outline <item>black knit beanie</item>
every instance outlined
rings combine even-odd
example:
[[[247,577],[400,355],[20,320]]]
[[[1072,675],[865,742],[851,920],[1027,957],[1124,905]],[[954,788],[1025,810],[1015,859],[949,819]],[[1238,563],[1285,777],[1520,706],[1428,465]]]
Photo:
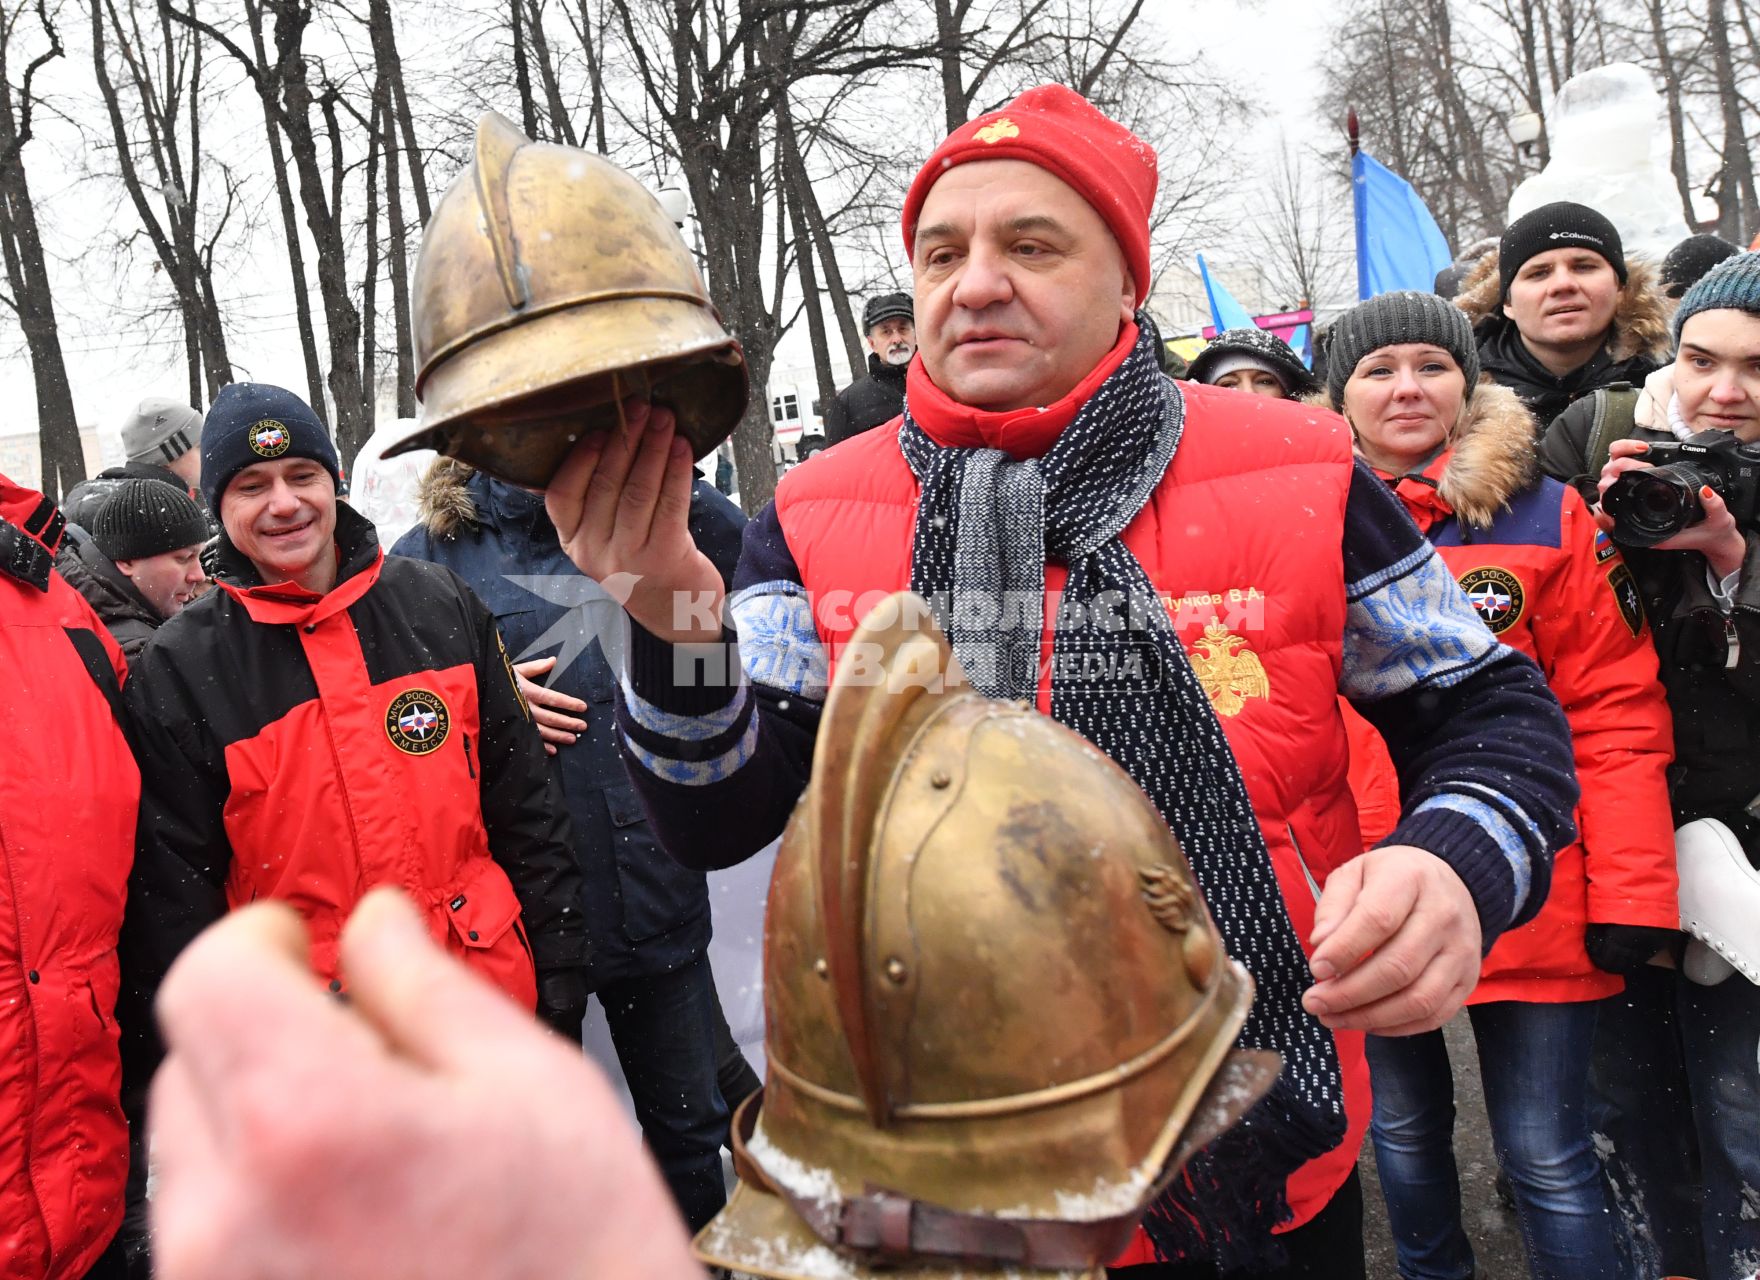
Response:
[[[1594,209],[1572,202],[1555,202],[1535,209],[1517,219],[1503,232],[1498,245],[1501,301],[1507,301],[1510,285],[1522,265],[1539,254],[1560,248],[1586,248],[1602,256],[1613,268],[1621,285],[1626,283],[1628,276],[1620,235],[1612,222]]]
[[[202,450],[201,483],[210,510],[219,516],[223,493],[236,474],[250,465],[280,458],[308,458],[326,467],[339,490],[341,486],[339,458],[329,435],[310,407],[294,393],[269,384],[233,383],[223,387],[206,415],[201,441]]]
[[[122,481],[93,516],[91,534],[98,549],[112,561],[133,560],[151,557],[205,542],[211,533],[207,517],[195,501],[185,492],[165,482],[149,479],[129,479]]]
[[[1678,299],[1719,263],[1740,253],[1738,246],[1716,235],[1700,234],[1683,240],[1670,249],[1661,266],[1661,283],[1666,296]]]
[[[1335,319],[1329,329],[1327,352],[1327,394],[1334,410],[1342,407],[1344,387],[1363,357],[1385,346],[1419,343],[1429,344],[1447,351],[1458,364],[1466,380],[1466,398],[1471,397],[1480,375],[1479,355],[1471,326],[1464,312],[1449,301],[1429,292],[1403,291],[1383,294],[1361,303]]]
[[[1211,340],[1191,361],[1186,376],[1193,381],[1210,384],[1221,374],[1217,371],[1232,357],[1247,357],[1268,367],[1283,384],[1287,398],[1298,398],[1319,388],[1319,380],[1307,368],[1293,349],[1274,333],[1258,328],[1238,328],[1224,331]]]

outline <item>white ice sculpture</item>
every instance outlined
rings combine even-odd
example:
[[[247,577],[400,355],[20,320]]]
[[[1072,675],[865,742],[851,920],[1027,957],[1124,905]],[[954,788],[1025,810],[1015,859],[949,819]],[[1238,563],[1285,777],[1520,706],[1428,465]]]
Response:
[[[1619,230],[1626,254],[1659,262],[1671,247],[1691,233],[1683,217],[1669,162],[1671,150],[1663,102],[1646,72],[1631,63],[1613,63],[1578,74],[1560,88],[1545,119],[1551,159],[1542,172],[1523,181],[1511,196],[1507,213],[1510,221],[1542,205],[1566,200],[1590,206],[1609,218]]]

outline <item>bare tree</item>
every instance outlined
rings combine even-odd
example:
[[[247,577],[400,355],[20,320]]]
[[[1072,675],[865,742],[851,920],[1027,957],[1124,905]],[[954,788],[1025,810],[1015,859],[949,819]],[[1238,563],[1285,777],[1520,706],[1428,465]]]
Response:
[[[351,294],[348,277],[349,258],[344,213],[344,143],[337,113],[338,87],[324,80],[315,94],[310,75],[312,61],[303,46],[315,13],[310,0],[244,0],[247,19],[260,52],[265,19],[272,24],[274,60],[248,54],[230,36],[190,13],[171,8],[171,0],[159,0],[169,16],[215,41],[241,65],[285,140],[297,180],[298,196],[317,257],[317,282],[325,316],[330,366],[326,380],[334,409],[337,444],[345,462],[351,460],[373,429],[370,414],[366,413],[361,353],[361,317]],[[320,134],[330,155],[327,174],[320,154]]]
[[[1720,162],[1715,184],[1720,207],[1718,233],[1737,243],[1745,243],[1760,223],[1760,200],[1756,196],[1754,169],[1742,110],[1743,100],[1732,54],[1725,0],[1707,0],[1707,27],[1714,61],[1716,90],[1720,104],[1723,133]]]
[[[85,478],[85,467],[70,385],[62,352],[53,294],[25,165],[24,148],[32,141],[35,108],[40,104],[34,81],[44,66],[65,55],[60,34],[46,0],[37,0],[33,7],[0,6],[0,246],[11,294],[0,299],[17,317],[29,351],[37,398],[42,488],[55,499]],[[34,19],[36,42],[47,42],[41,52],[28,56],[33,37],[26,24]]]
[[[1249,207],[1248,223],[1266,283],[1280,298],[1298,305],[1324,306],[1335,299],[1351,298],[1353,264],[1348,241],[1348,196],[1316,181],[1303,157],[1293,152],[1285,143],[1271,169],[1269,184]]]
[[[664,133],[660,148],[677,157],[703,232],[709,288],[725,321],[745,346],[753,388],[766,388],[776,343],[783,331],[783,299],[790,256],[784,205],[777,197],[772,118],[788,87],[817,76],[857,76],[922,56],[881,35],[876,25],[886,0],[845,0],[811,5],[767,0],[610,0],[607,11],[617,23],[645,104]],[[752,512],[768,501],[774,489],[770,408],[760,389],[733,436],[742,503]]]
[[[204,232],[201,213],[205,171],[201,111],[203,72],[202,42],[149,9],[145,28],[137,0],[90,0],[93,66],[110,127],[121,182],[176,298],[184,335],[190,404],[205,405],[233,377],[213,281],[214,249],[234,211],[238,187],[231,174],[218,165],[225,201]],[[119,89],[110,73],[111,43],[124,88]]]

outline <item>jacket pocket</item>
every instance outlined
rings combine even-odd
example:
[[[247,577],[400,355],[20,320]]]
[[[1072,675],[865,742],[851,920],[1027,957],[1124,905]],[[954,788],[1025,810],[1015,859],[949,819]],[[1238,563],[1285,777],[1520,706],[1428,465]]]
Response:
[[[519,903],[511,885],[501,867],[486,856],[472,859],[444,902],[444,909],[458,945],[467,950],[487,950],[493,948],[512,928],[520,913]]]
[[[514,890],[502,868],[487,856],[472,859],[437,908],[446,916],[452,945],[467,964],[529,1011],[535,1007],[537,995],[535,965],[519,924],[520,906]]]

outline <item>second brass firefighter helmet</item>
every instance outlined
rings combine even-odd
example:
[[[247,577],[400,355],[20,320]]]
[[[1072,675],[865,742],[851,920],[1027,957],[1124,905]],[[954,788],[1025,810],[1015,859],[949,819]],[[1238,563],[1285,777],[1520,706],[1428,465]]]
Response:
[[[638,393],[670,407],[698,459],[729,436],[744,412],[749,391],[742,347],[724,330],[686,245],[657,200],[638,181],[602,157],[573,147],[535,143],[493,111],[478,122],[473,160],[444,193],[424,234],[413,283],[413,323],[421,426],[385,455],[426,448],[448,454],[516,484],[542,488],[583,432],[618,426],[617,399]]]
[[[735,1121],[740,1184],[726,1208],[696,1239],[699,1259],[737,1272],[788,1280],[879,1273],[937,1280],[1011,1272],[1097,1278],[1183,1158],[1234,1122],[1277,1076],[1277,1056],[1233,1049],[1254,994],[1250,976],[1227,956],[1168,824],[1126,773],[1074,732],[1022,705],[990,700],[964,687],[950,649],[919,598],[900,593],[877,607],[842,652],[822,719],[810,783],[785,832],[768,899],[764,947],[768,1072],[759,1108],[747,1104]]]

